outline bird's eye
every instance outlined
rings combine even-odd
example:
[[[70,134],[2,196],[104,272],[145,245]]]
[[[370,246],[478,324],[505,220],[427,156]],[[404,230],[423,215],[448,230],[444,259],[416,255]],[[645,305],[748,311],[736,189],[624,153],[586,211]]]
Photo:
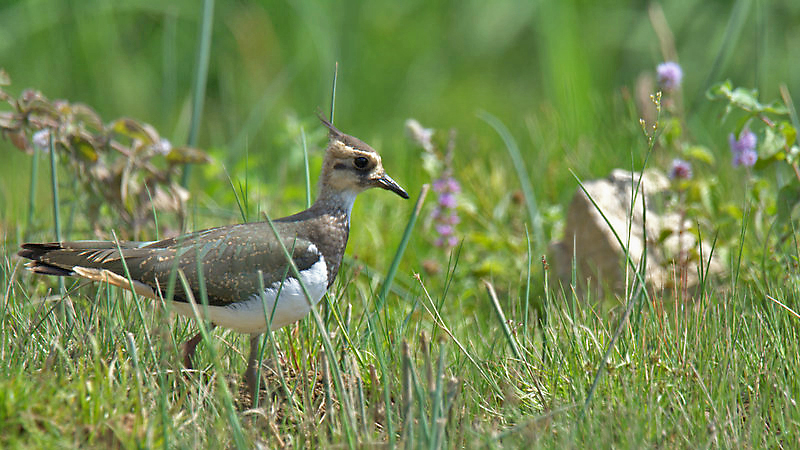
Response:
[[[354,164],[356,168],[361,169],[362,169],[366,168],[369,162],[367,158],[362,156],[361,156],[354,158]]]

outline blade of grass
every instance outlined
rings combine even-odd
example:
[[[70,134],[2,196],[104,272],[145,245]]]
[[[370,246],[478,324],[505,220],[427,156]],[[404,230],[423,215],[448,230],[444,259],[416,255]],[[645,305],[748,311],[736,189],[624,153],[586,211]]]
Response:
[[[527,172],[525,163],[518,146],[513,137],[508,129],[499,119],[485,111],[480,111],[477,116],[484,121],[494,129],[501,137],[511,158],[521,186],[526,203],[534,236],[536,253],[539,254],[545,245],[543,226],[543,220],[539,211],[530,179]]]
[[[163,115],[162,120],[166,123],[172,119],[174,112],[173,110],[177,93],[177,46],[177,14],[175,8],[169,8],[164,11],[163,16],[162,55],[162,107]]]
[[[51,133],[49,140],[50,171],[51,179],[51,188],[53,205],[54,225],[55,238],[58,243],[62,241],[61,231],[60,216],[59,194],[57,175],[57,171],[55,149],[55,143]],[[58,278],[62,281],[59,285],[63,292],[63,278]]]
[[[788,312],[797,319],[800,319],[800,315],[791,308],[784,303],[777,299],[769,295],[766,295],[766,298],[777,304]]]
[[[732,290],[735,295],[739,286],[739,278],[741,266],[742,266],[745,243],[746,232],[748,227],[748,223],[750,219],[751,209],[750,207],[751,203],[749,198],[745,198],[740,230],[737,258],[732,279]],[[750,181],[748,178],[746,185],[745,192],[749,192],[750,188]]]
[[[228,174],[227,170],[223,165],[223,169],[229,182],[229,184],[234,194],[237,205],[243,222],[247,221],[245,208],[243,206],[238,193],[229,174]]]
[[[334,73],[332,83],[331,99],[330,106],[330,123],[334,125],[334,114],[335,104],[336,90],[338,75],[338,60],[335,64]]]
[[[527,224],[525,226],[526,248],[527,261],[526,268],[526,277],[525,292],[523,314],[523,319],[522,317],[524,331],[527,335],[529,329],[528,326],[530,297],[531,275],[532,256],[530,240],[530,236]],[[548,293],[546,272],[545,275],[545,296],[547,297]],[[545,308],[548,302],[549,303],[545,297]]]
[[[496,313],[499,320],[505,336],[516,358],[525,362],[525,358],[519,348],[518,344],[511,331],[508,325],[508,322],[498,299],[493,285],[487,280],[482,280],[482,282],[487,291],[489,296],[492,301],[492,305]]]
[[[367,315],[367,335],[371,337],[376,351],[375,352],[381,372],[381,384],[383,387],[383,396],[386,426],[385,426],[388,439],[389,448],[395,448],[395,438],[391,394],[391,380],[389,377],[389,368],[386,360],[384,351],[380,351],[383,347],[378,340],[379,330],[375,329],[374,315]],[[373,382],[377,377],[373,377],[372,389],[377,389],[377,383]],[[374,394],[371,398],[377,398]]]
[[[31,164],[28,204],[28,214],[26,222],[25,237],[30,236],[35,212],[36,195],[38,180],[39,153],[38,148],[33,152]]]
[[[437,366],[437,370],[435,382],[435,388],[431,395],[432,410],[430,423],[436,428],[429,446],[429,450],[434,450],[440,448],[440,432],[445,419],[441,416],[446,412],[443,393],[444,385],[444,363],[445,352],[442,345],[440,345]],[[442,417],[444,420],[438,420]]]
[[[155,231],[155,239],[156,241],[160,240],[159,234],[158,218],[156,209],[148,186],[145,182],[144,186],[151,206]]]
[[[310,208],[312,204],[311,201],[311,185],[308,153],[306,135],[302,126],[301,127],[301,137],[303,152],[303,158],[305,173],[306,197],[306,208]]]
[[[403,255],[406,249],[412,232],[430,187],[428,184],[424,184],[421,189],[416,203],[407,222],[401,241],[395,253],[393,260],[387,273],[380,291],[377,298],[377,303],[375,313],[381,310],[385,302],[387,296]]]
[[[189,134],[187,140],[187,145],[193,147],[197,145],[197,139],[203,111],[210,55],[211,38],[213,26],[214,12],[214,0],[204,0],[203,5],[203,12],[197,57],[196,62],[192,98],[192,111]],[[182,175],[181,185],[186,186],[188,182],[191,166],[187,164]]]

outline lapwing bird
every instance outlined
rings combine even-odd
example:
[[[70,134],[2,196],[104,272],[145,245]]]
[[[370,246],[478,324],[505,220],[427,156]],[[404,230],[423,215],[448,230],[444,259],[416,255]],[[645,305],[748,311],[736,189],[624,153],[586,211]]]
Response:
[[[330,132],[318,184],[318,197],[311,207],[299,213],[273,221],[280,243],[268,222],[254,222],[208,229],[178,237],[151,242],[82,241],[24,244],[17,255],[31,260],[26,266],[35,273],[58,276],[69,276],[108,283],[152,299],[166,298],[170,278],[182,271],[195,302],[207,297],[207,308],[200,304],[197,309],[202,317],[213,324],[251,335],[251,346],[245,379],[252,392],[257,366],[258,335],[270,329],[275,330],[302,319],[310,312],[310,303],[316,304],[332,284],[340,267],[348,239],[351,211],[357,194],[370,188],[379,187],[393,192],[407,200],[409,194],[385,173],[379,153],[362,141],[339,131],[330,122],[320,118]],[[196,317],[189,295],[178,280],[175,284],[173,307],[177,313],[192,318]],[[199,333],[184,344],[184,364],[191,369],[194,350],[201,337]],[[281,242],[291,255],[300,276],[299,281],[291,270]],[[303,285],[311,298],[305,296]]]

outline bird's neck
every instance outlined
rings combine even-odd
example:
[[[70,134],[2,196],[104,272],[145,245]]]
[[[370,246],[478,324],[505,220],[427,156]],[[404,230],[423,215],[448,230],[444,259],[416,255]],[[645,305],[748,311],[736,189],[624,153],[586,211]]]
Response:
[[[358,192],[327,189],[325,185],[321,183],[318,196],[311,209],[322,211],[340,212],[344,214],[349,222],[354,202]]]

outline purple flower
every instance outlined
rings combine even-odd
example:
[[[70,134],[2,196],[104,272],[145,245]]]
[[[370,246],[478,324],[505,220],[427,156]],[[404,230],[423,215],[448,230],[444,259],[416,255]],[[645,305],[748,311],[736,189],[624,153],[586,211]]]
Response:
[[[451,248],[457,246],[459,242],[459,238],[453,235],[453,236],[448,236],[446,240],[444,237],[440,237],[435,240],[434,245],[438,247],[442,247],[446,246]]]
[[[449,193],[445,193],[440,195],[438,200],[439,204],[442,208],[455,208],[457,204],[456,198],[453,194]]]
[[[672,179],[689,179],[693,177],[692,169],[691,164],[687,161],[677,158],[672,161],[672,165],[668,176]]]
[[[444,236],[449,236],[453,234],[453,228],[451,225],[445,224],[437,224],[436,226],[436,230],[439,235]]]
[[[745,150],[734,155],[732,162],[734,167],[742,166],[747,167],[752,167],[756,162],[758,158],[758,153],[754,150]]]
[[[461,191],[461,187],[458,181],[451,174],[451,169],[446,169],[439,178],[433,182],[433,189],[438,195],[436,208],[431,213],[431,217],[435,224],[435,230],[438,236],[434,243],[440,247],[453,247],[458,243],[458,239],[455,235],[455,226],[460,220],[456,210],[457,204],[457,199],[456,195]]]
[[[758,155],[756,151],[757,139],[756,134],[746,128],[742,130],[738,138],[738,140],[732,132],[729,136],[729,144],[733,157],[732,163],[734,167],[742,166],[747,167],[752,167],[756,162],[758,158]]]
[[[438,193],[443,192],[447,189],[448,185],[448,184],[447,180],[443,178],[439,178],[433,182],[433,190]]]
[[[669,61],[659,64],[657,67],[657,75],[659,86],[665,91],[671,91],[677,89],[681,84],[683,74],[680,65],[675,62]]]
[[[455,193],[459,193],[461,189],[460,185],[457,180],[453,179],[455,178],[450,177],[447,181],[447,187],[449,191]]]
[[[736,153],[751,150],[755,150],[757,143],[757,137],[753,132],[746,128],[740,133],[738,140],[732,132],[729,136],[729,144],[732,152]]]
[[[447,222],[451,225],[457,225],[459,222],[460,224],[460,217],[454,212],[453,211],[447,220]]]

